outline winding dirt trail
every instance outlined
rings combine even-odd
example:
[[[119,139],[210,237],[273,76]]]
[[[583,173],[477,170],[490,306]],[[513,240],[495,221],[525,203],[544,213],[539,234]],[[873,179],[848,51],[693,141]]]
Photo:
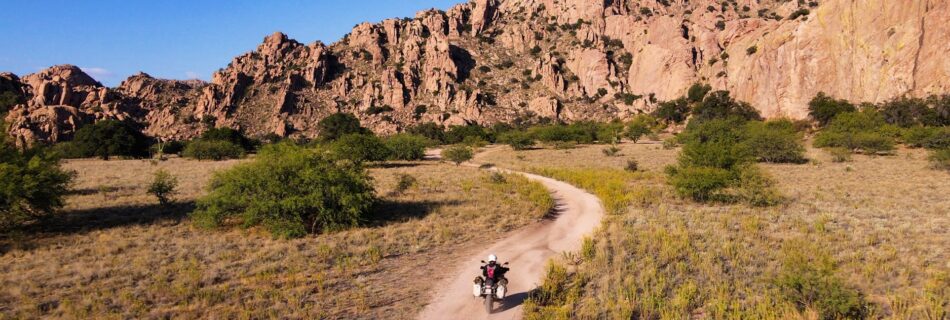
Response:
[[[520,174],[540,183],[550,190],[556,202],[555,217],[529,226],[516,231],[507,238],[492,244],[486,244],[485,249],[456,268],[446,272],[452,272],[443,283],[436,286],[435,298],[427,305],[420,315],[418,319],[520,319],[522,315],[521,305],[529,292],[539,286],[549,259],[563,252],[579,250],[583,237],[592,233],[600,223],[605,211],[597,197],[567,183],[532,174],[501,169],[490,169],[505,172]],[[509,293],[505,301],[495,304],[494,313],[489,316],[485,311],[481,300],[473,297],[471,292],[474,278],[479,274],[480,261],[493,253],[498,256],[500,262],[509,262],[511,269],[507,276],[509,280]],[[438,159],[438,150],[432,150],[429,156]]]

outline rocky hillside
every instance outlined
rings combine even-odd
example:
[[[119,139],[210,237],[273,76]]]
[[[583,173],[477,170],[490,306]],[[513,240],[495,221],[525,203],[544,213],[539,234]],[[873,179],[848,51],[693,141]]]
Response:
[[[256,50],[240,56],[214,74],[211,82],[159,80],[142,73],[129,78],[116,88],[106,88],[74,66],[58,66],[21,78],[8,74],[0,75],[0,81],[20,90],[24,103],[13,108],[6,119],[11,134],[22,144],[67,139],[79,126],[104,118],[130,119],[140,124],[147,134],[164,139],[187,139],[210,125],[240,128],[253,135],[265,134],[315,136],[318,120],[337,111],[355,112],[367,126],[381,133],[395,132],[421,121],[447,125],[537,121],[543,118],[568,121],[622,117],[651,110],[659,101],[677,98],[694,82],[708,83],[756,106],[767,116],[806,117],[806,103],[820,90],[848,100],[878,102],[904,95],[919,96],[950,91],[950,30],[944,19],[950,15],[949,0],[725,0],[475,0],[444,11],[424,10],[411,19],[390,19],[377,24],[361,23],[340,41],[329,46],[319,43],[301,44],[280,33],[268,36]]]

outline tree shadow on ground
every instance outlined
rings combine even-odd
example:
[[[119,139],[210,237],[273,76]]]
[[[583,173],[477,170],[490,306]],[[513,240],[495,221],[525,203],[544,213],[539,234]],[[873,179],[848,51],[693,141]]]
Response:
[[[459,206],[465,202],[456,200],[448,201],[404,201],[380,200],[374,207],[368,218],[367,227],[376,227],[383,226],[394,223],[405,222],[410,220],[423,218],[434,211],[442,207],[449,206]]]
[[[502,302],[499,308],[494,311],[498,312],[504,312],[522,305],[527,299],[536,294],[537,289],[533,290],[509,295],[508,294]]]
[[[100,208],[66,211],[24,227],[0,238],[0,256],[15,247],[24,250],[31,250],[42,245],[43,240],[65,235],[80,234],[113,228],[137,225],[146,226],[160,223],[166,225],[176,225],[182,222],[195,208],[195,202],[182,202],[162,206],[158,204],[138,205],[126,205]]]

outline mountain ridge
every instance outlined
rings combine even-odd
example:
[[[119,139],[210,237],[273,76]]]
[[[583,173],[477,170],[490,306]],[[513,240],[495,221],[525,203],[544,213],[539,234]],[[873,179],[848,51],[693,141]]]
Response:
[[[919,96],[950,91],[950,62],[940,52],[950,52],[950,30],[938,17],[950,15],[949,1],[925,0],[878,1],[864,0],[790,1],[560,0],[474,0],[443,11],[432,9],[421,11],[415,17],[360,24],[338,42],[302,44],[278,32],[267,37],[255,50],[238,56],[206,82],[155,79],[143,73],[130,77],[115,88],[106,88],[74,66],[58,66],[30,75],[3,81],[22,83],[24,103],[13,108],[6,119],[18,144],[67,140],[81,126],[102,119],[130,120],[139,124],[146,134],[165,140],[189,139],[210,126],[239,128],[252,135],[316,137],[316,122],[333,112],[353,112],[373,131],[392,134],[422,121],[450,125],[514,122],[601,120],[627,117],[654,109],[658,102],[680,97],[692,83],[701,82],[732,92],[737,99],[749,102],[767,117],[805,118],[807,101],[820,91],[848,100],[878,102],[906,95]]]

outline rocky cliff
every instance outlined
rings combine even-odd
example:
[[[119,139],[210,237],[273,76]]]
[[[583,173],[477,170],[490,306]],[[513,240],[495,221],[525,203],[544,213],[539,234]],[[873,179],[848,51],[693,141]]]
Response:
[[[279,33],[268,36],[256,50],[235,58],[208,83],[154,79],[143,73],[129,78],[116,88],[106,88],[74,66],[59,66],[7,82],[21,82],[25,103],[14,108],[7,118],[11,133],[21,143],[67,139],[81,125],[105,118],[128,119],[139,123],[147,134],[164,139],[187,139],[210,125],[240,128],[253,135],[316,136],[316,123],[326,115],[340,111],[356,113],[367,126],[380,133],[396,132],[418,122],[434,122],[446,125],[536,121],[543,118],[565,121],[620,118],[651,110],[657,102],[678,97],[694,82],[708,83],[756,106],[765,116],[805,118],[807,101],[820,91],[848,100],[878,102],[900,96],[919,96],[950,91],[950,29],[942,19],[950,15],[950,0],[822,0],[818,1],[752,0],[475,0],[444,11],[426,10],[411,18],[360,24],[340,41],[328,46],[318,42],[306,46]]]

